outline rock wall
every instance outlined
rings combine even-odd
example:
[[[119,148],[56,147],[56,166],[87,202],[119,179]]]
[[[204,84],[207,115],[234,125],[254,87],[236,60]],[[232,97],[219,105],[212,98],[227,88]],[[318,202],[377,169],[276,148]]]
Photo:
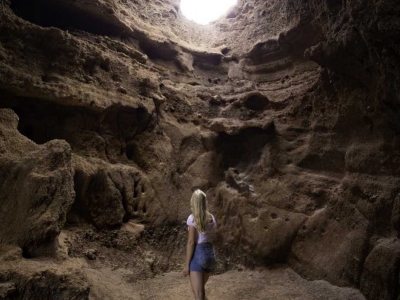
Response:
[[[8,239],[9,233],[0,232],[1,242],[18,246],[31,255],[45,255],[34,251],[43,241],[54,240],[65,223],[65,214],[68,210],[66,226],[91,224],[99,230],[116,230],[131,220],[156,228],[183,222],[189,213],[188,203],[193,187],[199,187],[207,192],[211,209],[218,219],[218,249],[228,257],[234,253],[245,262],[264,264],[287,262],[299,273],[310,279],[325,279],[337,285],[359,287],[368,299],[397,299],[400,261],[397,240],[399,226],[400,188],[399,83],[400,67],[399,4],[394,0],[374,1],[242,1],[219,21],[203,27],[186,21],[179,10],[179,1],[136,1],[2,0],[0,6],[0,108],[11,109],[19,116],[18,130],[31,142],[16,133],[16,123],[1,136],[5,163],[21,149],[20,162],[28,152],[30,162],[43,160],[59,184],[40,177],[47,185],[46,196],[38,202],[46,207],[46,197],[52,201],[47,211],[58,216],[43,223],[29,222],[46,233],[35,236]],[[1,206],[19,215],[27,214],[9,203],[32,193],[34,187],[17,185],[30,173],[23,168],[17,172],[10,166],[3,168],[5,182],[12,182],[21,194],[4,194]],[[7,118],[16,118],[9,110],[1,110]],[[10,121],[1,119],[2,127],[8,128]]]
[[[73,171],[71,161],[71,148],[65,141],[53,140],[41,146],[35,144],[17,131],[18,118],[12,110],[2,109],[0,113],[1,126],[0,133],[2,138],[0,144],[0,155],[1,169],[0,173],[1,183],[1,192],[0,197],[2,226],[0,230],[1,243],[5,245],[18,245],[22,250],[24,256],[28,257],[49,251],[55,246],[55,242],[64,224],[67,212],[74,200],[73,179]]]

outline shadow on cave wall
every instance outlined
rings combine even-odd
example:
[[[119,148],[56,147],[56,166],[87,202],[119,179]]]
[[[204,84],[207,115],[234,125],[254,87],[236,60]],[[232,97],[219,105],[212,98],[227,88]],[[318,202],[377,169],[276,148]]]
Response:
[[[0,89],[0,108],[9,108],[13,109],[19,118],[18,130],[24,135],[39,145],[54,139],[64,139],[69,143],[74,152],[85,152],[86,148],[84,146],[88,140],[92,140],[95,136],[99,140],[103,140],[103,144],[107,145],[113,139],[119,140],[120,151],[119,155],[124,155],[127,149],[123,144],[142,132],[147,128],[152,119],[152,115],[143,108],[134,108],[119,106],[114,106],[109,108],[102,112],[95,112],[83,107],[72,107],[55,104],[44,100],[29,98],[19,97]]]
[[[123,31],[122,29],[107,21],[103,18],[97,17],[92,14],[88,14],[60,1],[38,0],[11,0],[11,9],[21,18],[43,27],[56,27],[65,30],[81,30],[100,35],[120,36]]]
[[[275,127],[273,126],[265,130],[260,128],[248,128],[241,130],[238,134],[232,135],[224,133],[220,133],[216,141],[216,152],[222,156],[221,166],[224,170],[228,170],[231,167],[242,169],[255,164],[260,158],[262,150],[267,143],[271,142],[274,136]]]

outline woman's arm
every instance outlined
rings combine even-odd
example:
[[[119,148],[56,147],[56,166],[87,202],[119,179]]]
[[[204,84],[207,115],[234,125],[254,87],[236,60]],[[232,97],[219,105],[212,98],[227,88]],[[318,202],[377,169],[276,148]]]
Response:
[[[186,255],[185,264],[183,272],[184,277],[185,276],[189,275],[189,266],[191,259],[192,258],[195,246],[196,228],[192,226],[188,226],[188,239],[186,249]]]

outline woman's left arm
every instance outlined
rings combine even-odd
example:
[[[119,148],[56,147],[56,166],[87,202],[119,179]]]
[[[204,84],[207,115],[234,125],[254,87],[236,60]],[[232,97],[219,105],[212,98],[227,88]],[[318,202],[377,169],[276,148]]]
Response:
[[[189,275],[189,268],[190,262],[192,258],[195,246],[196,228],[192,226],[188,226],[188,240],[186,248],[186,255],[185,264],[183,272],[184,277],[185,276]]]

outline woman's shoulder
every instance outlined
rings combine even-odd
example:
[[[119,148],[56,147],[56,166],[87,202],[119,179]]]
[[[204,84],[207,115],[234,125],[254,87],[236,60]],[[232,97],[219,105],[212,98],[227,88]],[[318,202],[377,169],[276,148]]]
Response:
[[[190,226],[195,226],[194,217],[194,215],[193,214],[189,215],[189,216],[187,220],[187,225]]]

